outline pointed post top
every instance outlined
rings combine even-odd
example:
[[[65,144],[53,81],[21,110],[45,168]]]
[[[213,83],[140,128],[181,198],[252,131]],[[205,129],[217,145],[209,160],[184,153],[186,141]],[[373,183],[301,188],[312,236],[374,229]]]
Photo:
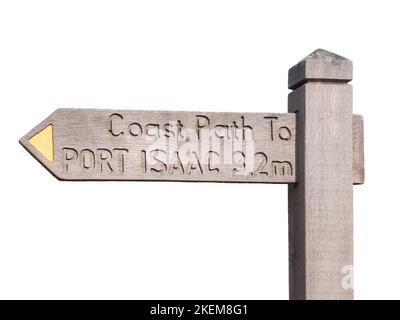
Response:
[[[293,90],[305,83],[311,81],[324,81],[341,82],[346,83],[352,80],[352,63],[349,59],[323,49],[317,49],[303,59],[289,70],[288,87]]]

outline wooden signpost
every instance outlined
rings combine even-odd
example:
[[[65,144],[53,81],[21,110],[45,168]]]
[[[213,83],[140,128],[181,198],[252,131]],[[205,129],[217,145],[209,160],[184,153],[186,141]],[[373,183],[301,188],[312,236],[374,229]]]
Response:
[[[288,105],[289,113],[231,113],[144,111],[86,109],[58,109],[51,115],[22,138],[20,142],[41,164],[60,180],[135,180],[285,183],[289,184],[289,267],[290,299],[352,299],[353,234],[352,195],[353,184],[362,184],[364,179],[363,138],[363,117],[352,114],[352,87],[348,83],[352,78],[352,64],[350,60],[321,49],[315,51],[289,70],[289,88],[293,90],[289,95]]]
[[[180,181],[267,182],[286,183],[295,182],[295,137],[296,119],[295,114],[225,113],[107,110],[87,109],[59,109],[20,141],[51,173],[61,180],[169,180]],[[40,138],[41,134],[50,144],[51,156],[46,156],[31,140]]]

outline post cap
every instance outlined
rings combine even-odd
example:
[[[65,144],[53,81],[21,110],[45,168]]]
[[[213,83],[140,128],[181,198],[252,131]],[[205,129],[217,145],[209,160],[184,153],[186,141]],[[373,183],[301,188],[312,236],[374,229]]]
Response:
[[[288,76],[288,87],[293,90],[305,83],[309,81],[334,82],[341,82],[346,83],[352,80],[352,64],[351,60],[323,49],[317,49],[291,68],[290,68]]]

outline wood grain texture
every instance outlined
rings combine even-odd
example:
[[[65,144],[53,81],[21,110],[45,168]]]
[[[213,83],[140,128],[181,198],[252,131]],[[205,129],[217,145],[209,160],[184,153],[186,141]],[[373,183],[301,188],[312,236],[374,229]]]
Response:
[[[297,179],[295,172],[295,148],[296,114],[228,113],[173,112],[84,109],[59,109],[21,139],[21,144],[44,166],[54,175],[61,180],[159,180],[241,182],[282,183],[295,183]],[[211,120],[210,125],[218,123],[235,122],[238,129],[244,116],[244,126],[250,126],[256,135],[255,144],[255,153],[262,151],[266,157],[259,153],[254,160],[255,169],[251,172],[264,171],[270,174],[252,174],[238,176],[239,171],[231,171],[240,164],[241,156],[237,155],[235,160],[239,164],[229,164],[227,159],[223,159],[223,167],[220,174],[216,175],[216,170],[208,171],[208,157],[205,158],[202,164],[205,169],[201,175],[193,171],[189,176],[176,171],[173,173],[149,171],[144,175],[141,156],[136,149],[147,150],[152,144],[144,138],[132,136],[130,129],[135,135],[140,128],[136,125],[128,127],[133,123],[141,123],[143,131],[147,123],[161,123],[161,125],[181,119],[182,128],[189,128],[196,131],[196,119],[198,115],[206,116]],[[362,184],[364,177],[362,116],[353,115],[353,150],[354,154],[353,175],[353,183]],[[32,145],[32,137],[37,138],[45,128],[54,127],[53,147],[55,154],[55,160],[51,162]],[[103,150],[103,158],[109,150],[114,157],[110,164],[119,167],[113,172],[106,170],[99,172],[102,167],[83,169],[82,157],[89,159],[91,151],[95,153],[95,157],[99,158],[98,149]],[[78,152],[76,159],[70,163],[69,172],[63,170],[63,148],[72,148]],[[123,156],[127,170],[121,173],[118,161]],[[294,171],[282,173],[286,161]],[[290,132],[292,138],[284,141],[279,137]],[[114,125],[114,136],[110,131],[110,120]],[[230,152],[221,146],[219,153]],[[71,151],[64,156],[74,156],[74,151]],[[122,153],[122,149],[128,150],[128,154]],[[260,167],[265,161],[265,170]],[[120,119],[118,115],[122,115],[125,119]],[[211,152],[211,147],[206,147]],[[248,167],[251,162],[247,161]]]
[[[364,123],[362,115],[353,115],[353,184],[363,184],[365,181],[364,154]]]
[[[352,86],[346,83],[352,79],[352,64],[350,60],[319,48],[289,70],[289,88],[293,89],[288,98],[289,113],[229,113],[79,109],[59,109],[20,139],[20,143],[47,169],[60,180],[126,180],[288,183],[289,235],[289,285],[290,299],[353,299],[352,273],[353,267],[353,184],[364,184],[364,156],[363,117],[352,114]]]
[[[243,182],[274,183],[292,183],[296,181],[295,146],[295,115],[288,113],[229,113],[111,110],[100,109],[59,109],[21,139],[21,144],[54,175],[60,180],[143,180],[188,181]],[[50,124],[53,128],[54,161],[50,162],[29,142],[29,138]]]
[[[293,90],[297,88],[306,82],[311,82],[316,81],[323,82],[328,81],[333,82],[346,83],[352,80],[352,74],[353,70],[351,61],[341,56],[322,49],[317,49],[303,59],[289,70],[288,77],[288,87]]]
[[[343,270],[352,270],[353,262],[353,144],[352,86],[335,81],[308,81],[305,77],[305,83],[289,94],[288,102],[289,112],[297,112],[297,183],[289,185],[289,267],[290,299],[353,299],[353,288],[348,286]],[[325,64],[318,75],[319,60],[315,65],[314,76],[323,79],[325,74],[330,74]],[[336,68],[335,60],[331,67]]]

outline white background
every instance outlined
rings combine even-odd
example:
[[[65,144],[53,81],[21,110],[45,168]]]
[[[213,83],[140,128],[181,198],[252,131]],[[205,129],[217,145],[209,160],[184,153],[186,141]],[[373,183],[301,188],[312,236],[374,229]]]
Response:
[[[287,70],[310,52],[320,47],[350,58],[354,63],[354,113],[363,114],[365,122],[366,185],[354,187],[355,257],[355,297],[359,299],[380,298],[400,298],[400,255],[399,168],[399,89],[400,25],[398,1],[125,1],[0,1],[0,105],[1,109],[0,206],[0,298],[38,298],[217,299],[288,299],[287,206],[287,185],[189,183],[101,182],[58,182],[18,144],[18,139],[59,107],[80,107],[210,111],[287,112]]]

